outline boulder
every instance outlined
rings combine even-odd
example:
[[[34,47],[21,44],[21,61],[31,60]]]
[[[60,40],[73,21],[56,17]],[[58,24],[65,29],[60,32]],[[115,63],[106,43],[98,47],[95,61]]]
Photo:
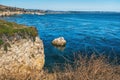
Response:
[[[58,46],[65,46],[66,44],[66,39],[65,41],[64,37],[61,37],[54,39],[52,42],[53,45]]]

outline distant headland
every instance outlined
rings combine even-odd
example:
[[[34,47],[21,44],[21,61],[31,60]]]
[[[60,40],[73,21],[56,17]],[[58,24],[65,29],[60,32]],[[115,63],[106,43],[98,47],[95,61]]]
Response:
[[[46,12],[42,10],[32,9],[26,9],[22,8],[12,7],[8,6],[0,5],[0,16],[9,16],[21,14],[31,14],[44,15],[45,13]]]
[[[30,9],[20,8],[14,7],[2,5],[0,3],[0,16],[9,16],[21,14],[35,14],[39,15],[50,14],[68,14],[77,13],[75,14],[84,13],[90,13],[88,14],[93,13],[109,13],[107,14],[112,13],[120,13],[120,12],[115,12],[111,11],[107,12],[109,11],[61,11],[47,10],[34,9]]]

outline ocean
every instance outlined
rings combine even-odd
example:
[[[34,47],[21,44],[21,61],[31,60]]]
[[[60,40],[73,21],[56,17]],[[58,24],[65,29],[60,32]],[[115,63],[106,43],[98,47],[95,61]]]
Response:
[[[101,13],[93,12],[91,13],[87,12],[85,13],[80,13],[62,14],[54,14],[38,15],[34,15],[26,14],[13,16],[7,17],[3,17],[2,19],[12,22],[17,22],[15,23],[23,24],[29,26],[33,26],[37,28],[39,35],[39,37],[43,40],[44,44],[44,48],[46,57],[46,63],[58,63],[62,61],[64,61],[64,56],[75,54],[85,53],[86,54],[90,54],[94,53],[98,54],[115,55],[120,56],[120,13]],[[59,37],[64,37],[67,42],[66,46],[64,47],[56,47],[51,44],[52,40]]]

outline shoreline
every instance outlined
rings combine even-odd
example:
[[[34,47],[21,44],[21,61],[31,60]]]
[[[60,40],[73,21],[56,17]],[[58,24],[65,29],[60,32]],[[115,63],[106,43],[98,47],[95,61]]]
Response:
[[[22,76],[32,74],[34,70],[34,72],[38,72],[42,70],[45,63],[45,61],[44,46],[43,42],[38,35],[36,28],[32,27],[28,27],[24,25],[20,25],[16,23],[12,22],[8,22],[3,20],[0,20],[0,80],[5,80],[7,77],[8,79],[7,80],[13,79],[13,78],[8,78],[9,74],[11,77],[15,74],[18,74],[18,76]],[[14,79],[16,80],[21,80],[19,79]],[[5,78],[4,75],[7,75]],[[21,79],[24,80],[26,79]],[[15,76],[16,78],[16,75]]]
[[[3,17],[16,15],[23,14],[31,14],[36,15],[34,14],[39,15],[45,15],[45,13],[37,12],[25,12],[19,11],[15,11],[9,12],[11,11],[7,11],[3,12],[0,12],[0,17]]]
[[[33,80],[37,79],[48,80],[75,80],[82,79],[80,80],[86,79],[84,80],[99,79],[108,79],[106,80],[112,79],[117,80],[120,78],[119,74],[120,66],[118,65],[113,65],[114,63],[109,62],[109,58],[107,61],[107,58],[101,55],[100,56],[96,55],[93,55],[90,57],[85,56],[85,57],[81,54],[82,55],[75,54],[73,60],[74,61],[72,61],[66,57],[64,57],[64,60],[70,63],[64,64],[60,64],[60,65],[56,63],[56,67],[52,66],[47,66],[49,67],[44,66],[44,61],[45,63],[46,59],[43,53],[44,53],[44,47],[42,41],[37,36],[36,40],[33,45],[33,43],[32,40],[34,41],[33,39],[31,40],[32,39],[28,37],[28,39],[23,39],[20,37],[23,36],[26,34],[25,33],[21,31],[21,36],[17,34],[13,37],[11,38],[13,38],[12,42],[8,41],[11,46],[11,47],[5,48],[6,51],[2,51],[4,50],[4,46],[0,51],[4,54],[1,56],[3,56],[0,60],[0,61],[2,68],[0,69],[1,71],[1,75],[0,79],[13,79],[18,80],[22,79],[24,80],[32,78],[30,79]],[[5,35],[6,39],[12,39],[6,36]],[[17,29],[25,28],[21,26]],[[30,33],[36,32],[32,30],[32,32],[27,32]],[[2,27],[0,31],[4,31]],[[22,14],[29,14],[27,13],[21,13]],[[9,27],[10,25],[12,27],[10,23],[9,22]],[[32,36],[30,35],[26,35],[27,36]],[[5,24],[4,22],[3,25],[5,25]],[[21,14],[19,13],[17,13],[17,14]],[[32,13],[28,13],[30,14],[32,14]],[[7,26],[8,24],[6,22]],[[11,14],[14,15],[16,14]],[[26,30],[29,31],[31,30]],[[31,29],[33,29],[32,27]],[[8,30],[7,28],[6,30]],[[14,32],[13,30],[12,32]],[[32,35],[34,35],[33,33]],[[15,28],[16,30],[16,27]],[[12,44],[13,43],[15,44]],[[116,60],[115,61],[116,63]],[[3,64],[5,65],[2,65]]]

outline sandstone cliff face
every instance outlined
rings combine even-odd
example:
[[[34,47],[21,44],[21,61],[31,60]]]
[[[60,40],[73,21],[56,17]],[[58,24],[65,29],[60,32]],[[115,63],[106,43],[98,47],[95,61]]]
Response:
[[[44,49],[42,40],[40,40],[37,36],[34,42],[30,39],[26,39],[14,40],[12,42],[10,41],[6,41],[11,45],[8,48],[7,53],[4,49],[4,47],[0,47],[0,76],[5,75],[13,75],[13,76],[17,75],[21,76],[22,75],[26,76],[24,75],[31,74],[33,72],[38,71],[38,72],[43,68],[44,64]]]

